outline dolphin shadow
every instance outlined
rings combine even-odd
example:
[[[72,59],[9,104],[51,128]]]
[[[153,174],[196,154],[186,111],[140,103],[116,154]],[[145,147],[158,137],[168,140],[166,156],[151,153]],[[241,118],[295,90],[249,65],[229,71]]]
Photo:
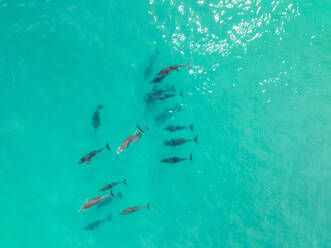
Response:
[[[121,192],[119,192],[114,196],[116,197],[111,198],[113,197],[107,197],[102,200],[97,204],[97,208],[99,208],[107,205],[112,202],[115,198],[119,198],[122,199],[122,197],[123,197]]]

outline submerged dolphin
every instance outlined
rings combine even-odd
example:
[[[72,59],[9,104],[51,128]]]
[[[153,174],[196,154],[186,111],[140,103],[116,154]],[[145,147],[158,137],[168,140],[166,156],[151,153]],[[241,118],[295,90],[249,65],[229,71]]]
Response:
[[[107,221],[110,221],[112,217],[111,213],[106,219],[96,221],[91,223],[87,225],[84,229],[87,230],[91,231],[98,227],[99,225]]]
[[[180,145],[185,144],[183,143],[194,141],[196,144],[198,141],[198,137],[193,138],[195,139],[185,139],[181,138],[177,139],[174,139],[164,142],[165,145],[174,147]]]
[[[94,151],[91,152],[87,154],[82,158],[79,160],[78,164],[80,164],[85,162],[84,166],[85,165],[88,164],[94,156],[101,152],[104,148],[101,148],[101,149]],[[105,147],[109,152],[110,150],[110,146],[109,148],[108,142]]]
[[[148,97],[146,98],[148,99],[145,99],[147,102],[148,103],[159,100],[163,100],[173,97],[177,96],[175,95],[177,94],[161,93],[163,94],[158,94],[152,95]],[[179,96],[183,96],[182,92],[181,90]]]
[[[139,210],[145,208],[147,208],[147,210],[150,210],[149,204],[147,204],[146,207],[133,207],[127,208],[127,209],[122,211],[120,214],[122,215],[131,213]]]
[[[92,118],[92,125],[95,129],[96,130],[100,125],[100,116],[99,109],[100,111],[103,107],[102,103],[101,105],[100,103],[97,107],[97,109],[93,115]]]
[[[185,159],[176,157],[173,157],[161,160],[161,162],[166,163],[177,163],[185,160],[189,160],[192,161],[192,155],[191,153],[189,159]]]
[[[192,123],[189,127],[185,127],[181,126],[170,125],[163,129],[170,132],[180,131],[179,130],[190,128],[189,129],[192,131],[194,131],[194,126]]]
[[[153,101],[160,100],[164,100],[170,97],[177,96],[174,94],[176,91],[176,90],[174,86],[172,84],[172,87],[167,89],[157,89],[156,84],[151,91],[147,94],[146,94],[144,98],[145,102],[150,103]],[[182,92],[180,94],[182,97]]]
[[[181,111],[182,107],[181,105],[177,104],[174,107],[170,108],[169,108],[165,110],[159,115],[156,118],[155,116],[155,121],[161,123],[159,122],[163,122],[165,121],[172,116],[172,115],[177,113]]]
[[[91,207],[95,205],[102,200],[107,197],[110,196],[114,197],[113,193],[112,192],[111,190],[110,193],[103,196],[97,197],[90,200],[86,199],[86,201],[83,206],[79,209],[79,212],[86,209]]]
[[[154,54],[148,59],[148,65],[145,70],[144,72],[144,76],[145,80],[148,78],[152,71],[153,67],[153,65],[159,53],[159,52],[157,49]]]

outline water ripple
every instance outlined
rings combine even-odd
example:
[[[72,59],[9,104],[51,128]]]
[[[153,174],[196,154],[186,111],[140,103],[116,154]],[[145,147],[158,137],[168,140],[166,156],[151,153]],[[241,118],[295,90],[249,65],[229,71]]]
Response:
[[[247,44],[262,37],[265,32],[273,32],[281,37],[285,30],[286,23],[296,16],[300,15],[297,3],[273,1],[269,5],[261,6],[261,1],[239,0],[209,1],[197,1],[195,5],[184,1],[177,2],[171,1],[164,1],[156,6],[154,0],[149,0],[150,7],[148,12],[152,17],[156,28],[162,31],[162,37],[167,42],[171,42],[175,50],[182,54],[188,53],[202,55],[219,53],[225,56],[230,54],[233,48],[240,47],[245,51]],[[160,9],[169,11],[166,16],[160,13]],[[168,34],[168,30],[174,31]],[[171,28],[175,24],[175,29]],[[195,36],[194,40],[190,38]],[[178,17],[178,13],[182,14]]]

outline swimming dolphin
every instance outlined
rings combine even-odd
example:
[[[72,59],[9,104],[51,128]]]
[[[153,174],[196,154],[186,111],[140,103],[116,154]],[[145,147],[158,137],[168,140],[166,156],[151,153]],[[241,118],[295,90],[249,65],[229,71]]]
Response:
[[[92,118],[92,125],[95,129],[96,130],[100,125],[100,118],[99,109],[100,111],[103,107],[102,103],[101,105],[100,103],[97,107],[97,109],[93,115]]]
[[[143,98],[145,98],[145,102],[148,98],[158,95],[163,94],[167,92],[167,90],[161,89],[153,89]]]
[[[135,144],[141,137],[143,133],[144,132],[139,132],[135,137],[132,143],[133,144]]]
[[[132,142],[132,144],[135,144],[141,137],[144,132],[144,130],[143,130],[137,125],[136,125],[140,132],[136,135]],[[150,129],[146,126],[144,126],[145,130],[149,130]]]
[[[87,225],[84,229],[87,230],[91,231],[98,227],[98,226],[106,221],[110,221],[112,217],[111,213],[106,219],[96,221],[91,223]]]
[[[159,100],[164,100],[169,98],[174,97],[177,95],[175,94],[163,93],[161,94],[157,94],[149,96],[146,99],[145,97],[145,101],[147,101],[147,103],[148,103]],[[183,96],[182,91],[180,91],[180,96]]]
[[[116,153],[119,154],[125,149],[126,149],[134,138],[138,131],[136,131],[127,138],[125,140],[122,144],[118,149]]]
[[[104,191],[114,187],[115,186],[121,183],[124,183],[122,184],[126,185],[126,179],[122,179],[124,180],[121,182],[115,182],[110,184],[106,184],[104,187],[99,190],[100,191]]]
[[[185,139],[181,138],[177,139],[174,139],[164,142],[165,145],[174,147],[180,145],[185,144],[183,143],[194,141],[196,144],[198,141],[198,137],[193,138],[195,139]]]
[[[139,210],[144,208],[146,207],[131,207],[129,208],[125,209],[127,210],[123,210],[120,214],[122,215],[131,213]],[[146,205],[147,210],[150,210],[149,204],[147,204],[147,207]]]
[[[104,148],[101,148],[101,149],[94,151],[91,152],[85,155],[84,157],[79,160],[78,164],[80,164],[85,162],[84,166],[85,164],[86,166],[89,162],[90,164],[91,159],[96,155],[101,152]],[[110,146],[109,148],[108,142],[105,147],[109,152],[110,150]]]
[[[161,70],[158,74],[152,81],[152,83],[157,83],[163,80],[163,78],[165,78],[170,72],[174,70],[178,70],[179,68],[184,67],[190,68],[190,64],[188,61],[187,65],[175,65],[167,67]]]
[[[152,71],[153,65],[159,53],[159,52],[157,49],[154,54],[148,59],[148,65],[145,70],[144,72],[144,76],[145,80],[148,78]]]
[[[155,121],[161,123],[159,122],[163,122],[165,121],[172,116],[172,115],[177,113],[181,111],[182,107],[181,105],[177,104],[174,107],[170,108],[169,108],[165,110],[159,115],[156,118],[155,116]]]
[[[175,94],[163,94],[159,95],[156,95],[152,96],[147,99],[147,102],[150,102],[158,100],[164,100],[168,98],[170,98],[176,96]]]
[[[114,197],[113,193],[112,192],[111,190],[110,193],[103,196],[97,197],[90,200],[86,199],[86,201],[84,205],[79,209],[79,212],[86,209],[91,207],[95,205],[102,200],[107,197],[110,196]]]
[[[148,97],[156,95],[163,94],[169,92],[176,92],[176,89],[174,85],[171,86],[171,88],[167,87],[166,89],[156,89],[158,88],[157,85],[154,85],[151,91],[147,94],[146,94],[145,98]]]
[[[185,159],[176,157],[169,158],[161,160],[161,162],[168,163],[177,163],[185,160],[189,160],[192,161],[192,155],[191,153],[189,159]]]
[[[163,74],[159,74],[153,79],[151,83],[157,83],[162,81],[168,74],[169,73],[165,73]]]
[[[147,94],[146,94],[144,98],[145,102],[150,103],[153,101],[160,100],[164,100],[170,97],[177,96],[173,93],[177,92],[173,84],[171,88],[163,89],[157,89],[156,84],[151,91]],[[181,95],[182,97],[182,93],[181,91]]]
[[[192,123],[189,127],[185,127],[181,126],[170,125],[163,129],[171,132],[173,132],[177,131],[188,128],[192,131],[194,131],[194,126]]]

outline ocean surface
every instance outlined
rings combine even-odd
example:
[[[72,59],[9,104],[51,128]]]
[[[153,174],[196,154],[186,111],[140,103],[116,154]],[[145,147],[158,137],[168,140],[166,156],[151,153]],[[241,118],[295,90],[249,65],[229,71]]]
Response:
[[[193,248],[233,247],[237,248],[282,247],[294,248],[331,247],[331,0],[276,0],[272,1],[250,0],[148,0],[104,1],[0,0],[0,180],[1,204],[0,245],[4,248],[29,247],[68,248],[102,247]],[[108,193],[99,191],[106,183],[119,182],[128,181],[113,188],[114,197],[106,204],[78,212],[86,200]],[[116,155],[116,150],[126,138],[137,130],[137,123],[140,127],[149,126],[138,142]],[[176,96],[146,104],[146,95],[155,86]],[[170,65],[185,65],[189,62],[190,66],[170,73],[159,83],[150,83],[159,71]],[[77,162],[86,154],[104,147],[108,142],[111,152],[105,149],[85,166]],[[197,136],[199,143],[190,142],[174,147],[164,145],[165,141],[177,138],[191,139]],[[169,132],[163,129],[169,125],[190,126],[193,122],[194,130],[186,129],[176,132]],[[100,103],[105,107],[99,111],[100,125],[96,130],[92,125],[92,117]],[[150,203],[150,212],[145,208],[131,214],[121,215],[121,211],[131,207],[144,207]],[[175,163],[161,163],[163,159],[174,157],[188,159],[191,153],[193,159]],[[85,230],[89,224],[110,217],[93,230]]]

